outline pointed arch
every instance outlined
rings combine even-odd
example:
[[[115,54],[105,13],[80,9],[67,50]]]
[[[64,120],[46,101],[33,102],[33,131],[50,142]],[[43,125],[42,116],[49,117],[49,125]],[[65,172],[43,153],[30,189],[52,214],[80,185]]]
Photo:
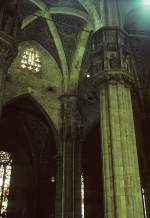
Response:
[[[29,94],[24,94],[19,96],[18,96],[10,100],[5,104],[3,108],[2,117],[8,116],[7,115],[8,111],[9,113],[10,108],[14,108],[21,110],[26,110],[26,111],[30,110],[30,111],[35,113],[35,115],[40,117],[52,131],[54,135],[56,141],[57,147],[60,142],[58,135],[58,133],[55,126],[53,122],[47,113],[39,102],[33,97]],[[25,102],[26,102],[26,105],[22,104]],[[30,106],[30,107],[27,106],[31,105]],[[34,110],[35,109],[37,110]]]
[[[59,140],[58,134],[54,124],[42,106],[29,94],[25,94],[16,97],[7,102],[4,106],[2,113],[2,119],[0,123],[0,146],[4,141],[4,145],[0,147],[3,150],[9,151],[12,153],[15,165],[14,166],[15,173],[13,178],[16,180],[15,187],[20,187],[19,189],[22,196],[21,202],[17,209],[21,211],[24,206],[24,199],[26,202],[26,217],[40,217],[43,215],[48,218],[50,213],[52,217],[55,213],[56,184],[55,180],[57,171],[56,169],[57,165],[56,161],[57,161],[56,157],[58,152]],[[16,193],[15,195],[19,202],[19,195]],[[16,201],[12,203],[17,207],[18,203]],[[45,199],[44,201],[40,202],[38,198]],[[16,216],[14,208],[11,208],[12,211]]]

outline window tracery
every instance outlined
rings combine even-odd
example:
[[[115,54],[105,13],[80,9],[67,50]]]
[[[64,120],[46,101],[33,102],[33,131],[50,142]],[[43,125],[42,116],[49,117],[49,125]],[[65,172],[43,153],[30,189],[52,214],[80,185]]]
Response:
[[[37,51],[33,48],[27,48],[29,49],[25,50],[22,56],[21,62],[21,66],[23,69],[27,69],[33,72],[39,72],[41,68],[41,65],[40,56]]]
[[[5,217],[6,213],[7,213],[8,201],[9,191],[11,175],[12,167],[12,160],[9,153],[4,151],[0,151],[0,218]]]

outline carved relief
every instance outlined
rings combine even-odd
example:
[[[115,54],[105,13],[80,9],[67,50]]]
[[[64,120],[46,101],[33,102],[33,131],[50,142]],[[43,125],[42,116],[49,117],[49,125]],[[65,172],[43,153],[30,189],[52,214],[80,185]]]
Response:
[[[110,67],[110,69],[119,68],[121,67],[120,59],[117,54],[113,53],[110,55],[109,61]]]
[[[129,47],[129,45],[126,33],[117,28],[104,28],[98,31],[94,37],[95,44],[99,39],[101,39],[101,44],[103,41],[103,52],[100,53],[104,55],[99,55],[99,48],[95,45],[95,57],[100,60],[95,63],[97,67],[96,74],[94,74],[93,84],[98,85],[101,83],[107,83],[108,81],[114,84],[115,83],[123,83],[124,85],[135,86],[136,81],[134,70],[135,70],[132,63],[132,59]],[[101,65],[98,64],[101,63]]]

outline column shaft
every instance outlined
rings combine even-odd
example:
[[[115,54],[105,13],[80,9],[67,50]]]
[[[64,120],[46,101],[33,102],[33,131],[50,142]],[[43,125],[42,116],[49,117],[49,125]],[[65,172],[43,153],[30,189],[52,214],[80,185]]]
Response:
[[[114,189],[113,178],[112,161],[111,142],[110,136],[109,121],[109,108],[107,98],[108,94],[107,89],[103,88],[100,91],[100,107],[101,123],[101,127],[102,135],[101,133],[102,141],[102,151],[103,171],[103,175],[104,183],[103,181],[104,191],[104,197],[105,213],[105,217],[110,217],[115,218],[115,213],[114,208],[115,210],[114,201]]]
[[[63,119],[62,126],[62,138],[63,148],[62,146],[63,152],[63,193],[62,197],[63,201],[63,206],[62,217],[65,218],[80,218],[81,214],[80,204],[81,202],[81,194],[80,190],[81,184],[81,167],[80,165],[81,161],[80,152],[80,147],[79,126],[80,121],[79,118],[79,114],[77,106],[77,98],[73,96],[65,96],[63,100],[63,114],[62,121]]]
[[[140,218],[144,217],[142,200],[139,170],[136,142],[135,137],[133,115],[130,89],[122,83],[118,83],[113,81],[106,84],[102,84],[100,90],[100,105],[101,127],[102,140],[103,164],[104,185],[105,211],[105,217],[110,218],[114,217],[117,218]]]

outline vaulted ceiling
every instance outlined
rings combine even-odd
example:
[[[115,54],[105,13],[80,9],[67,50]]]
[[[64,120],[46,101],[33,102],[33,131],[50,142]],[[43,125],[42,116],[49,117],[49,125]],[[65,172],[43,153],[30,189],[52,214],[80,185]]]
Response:
[[[72,76],[72,80],[78,81],[82,63],[88,44],[91,33],[102,27],[103,23],[101,14],[100,14],[103,0],[38,0],[23,0],[22,12],[23,18],[22,31],[19,38],[20,41],[31,40],[37,41],[48,50],[51,55],[55,58],[61,69],[64,79],[64,86],[67,87],[67,81],[70,75]],[[134,56],[136,60],[139,72],[139,77],[148,78],[150,69],[149,61],[150,47],[150,14],[149,12],[150,6],[146,6],[142,5],[142,1],[132,1],[127,0],[125,1],[119,0],[120,17],[125,29],[129,34]],[[144,83],[149,81],[147,78]],[[143,87],[147,87],[146,83]]]

